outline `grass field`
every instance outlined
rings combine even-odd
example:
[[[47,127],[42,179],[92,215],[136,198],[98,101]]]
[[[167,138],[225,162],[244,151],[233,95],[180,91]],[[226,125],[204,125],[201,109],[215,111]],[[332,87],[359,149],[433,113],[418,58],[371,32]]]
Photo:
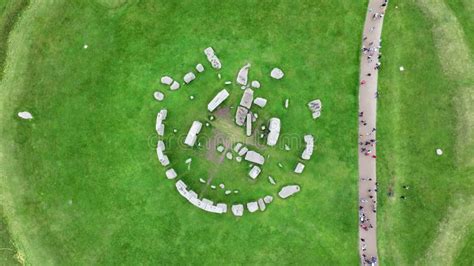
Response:
[[[357,190],[357,93],[360,41],[366,2],[338,0],[298,1],[151,1],[102,0],[94,1],[34,1],[25,8],[25,2],[0,0],[0,59],[1,75],[0,119],[1,141],[0,173],[1,231],[0,264],[14,264],[16,257],[32,265],[159,264],[239,264],[358,265]],[[473,137],[473,4],[470,0],[391,1],[384,25],[378,121],[378,178],[379,182],[378,231],[380,261],[387,265],[472,265],[474,260]],[[262,122],[272,115],[282,118],[282,133],[300,138],[288,153],[275,148],[262,150],[265,155],[271,155],[262,175],[255,183],[248,178],[246,165],[225,161],[220,166],[205,160],[205,150],[183,148],[178,138],[188,130],[192,120],[207,121],[206,104],[227,80],[234,80],[238,69],[246,62],[252,62],[250,77],[261,81],[262,87],[255,94],[269,99],[267,107],[259,113]],[[285,183],[300,183],[302,192],[287,201],[275,200],[264,213],[245,215],[241,218],[207,214],[181,199],[156,159],[154,123],[156,114],[162,108],[169,108],[166,141],[173,166],[188,184],[208,197],[232,203],[253,200],[265,193],[273,194]],[[190,85],[172,93],[159,84],[159,78],[166,73],[179,79],[199,61],[208,69]],[[302,176],[290,174],[299,151],[297,147],[307,132],[316,136],[316,149]],[[225,197],[222,192],[203,188],[197,179],[210,174],[216,172],[214,185],[223,180],[228,186],[240,190],[239,194]],[[201,51],[212,45],[223,62],[222,81],[210,67]],[[305,104],[316,97],[322,99],[324,110],[320,119],[312,122]],[[287,76],[281,81],[270,80],[268,74],[272,67],[281,67]],[[30,110],[35,117],[32,121],[19,121],[16,112]],[[242,92],[237,86],[230,86],[231,96],[228,102],[235,104]],[[166,92],[166,100],[160,104],[151,97],[156,88]],[[227,132],[231,126],[219,119],[212,125]],[[264,179],[269,173],[276,178],[279,186],[273,187]],[[203,142],[214,132],[206,127],[199,140]],[[188,171],[184,161],[193,157],[192,170]],[[290,98],[290,109],[283,109],[284,98]],[[439,158],[433,151],[441,147],[445,154]],[[284,162],[283,170],[276,166],[276,161]]]
[[[384,25],[383,44],[383,68],[380,79],[380,94],[378,120],[378,178],[380,186],[378,231],[379,241],[379,254],[383,263],[389,265],[472,265],[474,261],[472,240],[474,232],[473,161],[473,87],[472,40],[472,1],[397,1],[391,2]],[[442,148],[445,154],[439,158],[435,153],[435,148]],[[389,190],[394,192],[394,197],[388,197]],[[404,72],[399,71],[400,66],[406,67]],[[399,199],[403,194],[407,200]],[[409,186],[408,191],[402,186]]]
[[[1,183],[10,232],[22,257],[30,264],[142,264],[154,262],[165,264],[183,264],[187,262],[214,264],[224,261],[234,264],[293,263],[353,264],[358,262],[357,241],[357,188],[356,147],[357,117],[358,48],[366,3],[339,1],[301,1],[297,6],[289,1],[278,3],[270,1],[155,1],[107,2],[93,3],[32,2],[10,35],[7,62],[2,83],[2,178]],[[193,188],[200,189],[197,180],[213,166],[202,158],[205,152],[198,149],[179,149],[171,130],[175,127],[180,135],[187,131],[193,119],[206,120],[206,103],[223,85],[224,80],[234,79],[238,69],[246,62],[252,62],[251,77],[263,82],[256,95],[269,98],[268,106],[260,114],[262,118],[281,116],[283,133],[299,136],[300,143],[305,132],[316,135],[317,146],[314,156],[301,176],[290,174],[300,150],[295,147],[289,153],[268,149],[263,152],[275,156],[264,168],[263,177],[272,172],[280,186],[286,183],[299,183],[303,191],[296,197],[286,201],[275,201],[266,212],[237,218],[211,215],[193,207],[178,195],[173,183],[164,179],[164,171],[156,160],[154,123],[157,110],[166,107],[170,110],[167,127],[169,155],[174,167]],[[219,193],[207,189],[207,196],[232,202],[241,202],[278,191],[263,178],[250,183],[246,167],[224,162],[216,178],[240,190],[240,194],[225,198]],[[180,78],[200,61],[209,69],[191,85],[172,93],[159,85],[159,78],[166,73]],[[202,52],[209,44],[214,47],[223,63],[222,80],[209,67]],[[318,121],[311,120],[305,103],[319,97],[326,111]],[[287,76],[280,82],[270,80],[269,71],[276,66],[283,68]],[[15,113],[23,109],[31,111],[36,117],[32,122],[18,121]],[[152,93],[157,87],[166,91],[166,100],[161,104],[153,100]],[[234,104],[242,92],[238,87],[230,87]],[[190,155],[193,159],[192,172],[187,171],[184,162]],[[284,98],[290,98],[290,108],[286,111],[283,107]],[[280,159],[284,165],[283,170],[276,166]],[[206,128],[201,137],[212,133]],[[196,97],[194,101],[187,99],[191,94]]]

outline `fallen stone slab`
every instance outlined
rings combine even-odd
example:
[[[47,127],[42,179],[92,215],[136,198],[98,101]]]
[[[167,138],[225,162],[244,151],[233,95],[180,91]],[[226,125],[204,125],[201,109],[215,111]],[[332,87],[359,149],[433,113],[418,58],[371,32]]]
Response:
[[[252,66],[248,63],[242,67],[239,71],[236,80],[236,82],[241,85],[247,85],[248,81],[248,76],[249,68]]]
[[[256,166],[253,166],[249,172],[249,174],[250,178],[255,179],[256,179],[261,172],[261,171],[260,167]]]
[[[261,165],[263,165],[265,161],[264,157],[260,154],[254,151],[249,151],[245,154],[245,158],[243,158],[247,161]]]
[[[246,134],[248,137],[251,136],[252,132],[252,113],[248,113],[247,115],[246,122]]]
[[[285,102],[284,107],[285,105],[285,109],[288,109],[289,105],[289,99],[286,99]]]
[[[244,107],[240,106],[238,106],[236,112],[235,121],[238,126],[243,126],[245,122],[247,114],[248,114],[248,109]]]
[[[211,64],[211,66],[215,69],[221,69],[221,63],[219,59],[215,53],[214,49],[211,47],[209,47],[204,50],[204,54],[205,54],[208,60]]]
[[[273,68],[270,74],[271,77],[278,80],[283,78],[284,74],[282,70],[278,68]]]
[[[225,195],[229,195],[233,192],[230,190],[226,190],[225,193]]]
[[[300,186],[296,185],[289,185],[284,187],[283,187],[278,194],[282,199],[285,199],[291,196],[300,191]]]
[[[248,209],[250,213],[252,213],[258,210],[259,206],[258,208],[258,203],[256,202],[248,202],[247,205],[247,209]]]
[[[305,167],[305,165],[301,163],[297,163],[297,164],[294,171],[295,173],[300,174],[302,173]]]
[[[33,117],[31,113],[26,111],[22,111],[24,112],[20,112],[18,113],[18,117],[20,117],[22,119],[28,120],[33,119]]]
[[[229,97],[230,94],[229,93],[226,89],[222,89],[209,103],[208,105],[208,109],[211,113],[212,112]]]
[[[162,84],[166,85],[170,85],[172,84],[174,80],[169,76],[163,76],[160,81]]]
[[[223,203],[219,203],[215,206],[222,211],[220,212],[222,213],[227,213],[227,204]]]
[[[197,139],[197,136],[200,132],[202,127],[202,123],[198,121],[193,121],[193,123],[188,133],[184,142],[187,145],[191,147],[193,147],[194,146]]]
[[[279,118],[271,118],[269,121],[269,133],[267,139],[267,145],[270,146],[275,146],[278,140],[280,133],[281,122]]]
[[[206,183],[206,182],[203,178],[199,178],[199,181],[202,183]]]
[[[241,204],[235,204],[237,205],[232,205],[232,209],[231,207],[232,212],[234,215],[235,216],[242,216],[244,211],[244,206]]]
[[[165,174],[168,180],[169,179],[174,179],[178,176],[177,175],[176,171],[172,168],[168,170],[165,173]]]
[[[195,74],[193,72],[190,72],[186,73],[183,79],[186,84],[188,84],[196,78]]]

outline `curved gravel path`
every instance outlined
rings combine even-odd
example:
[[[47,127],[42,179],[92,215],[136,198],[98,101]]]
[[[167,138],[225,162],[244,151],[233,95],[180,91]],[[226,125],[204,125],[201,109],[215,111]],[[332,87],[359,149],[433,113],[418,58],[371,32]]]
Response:
[[[376,203],[377,198],[376,187],[376,118],[377,96],[377,85],[380,49],[383,20],[387,2],[386,0],[370,0],[368,6],[364,29],[361,53],[360,74],[359,103],[359,204],[359,247],[362,265],[378,264],[376,233]]]

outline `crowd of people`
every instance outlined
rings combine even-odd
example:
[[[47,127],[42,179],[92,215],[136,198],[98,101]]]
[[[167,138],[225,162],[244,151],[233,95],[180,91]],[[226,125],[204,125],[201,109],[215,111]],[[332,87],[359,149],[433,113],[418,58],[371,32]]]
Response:
[[[376,86],[377,71],[381,68],[381,63],[382,53],[380,52],[382,39],[380,37],[381,24],[385,14],[385,10],[389,0],[374,0],[369,3],[369,14],[366,21],[366,26],[361,49],[364,67],[360,68],[367,73],[361,73],[360,90],[371,90],[375,89],[374,100],[376,101],[378,97]],[[377,183],[374,176],[360,176],[359,215],[361,260],[363,265],[377,265],[376,243],[372,243],[375,239],[375,221],[377,209]],[[368,109],[364,110],[365,106],[361,105],[359,112],[359,152],[363,162],[372,165],[369,160],[376,160],[376,132],[374,114]],[[364,116],[364,112],[368,113],[368,117]],[[371,247],[371,252],[368,251],[368,247]]]

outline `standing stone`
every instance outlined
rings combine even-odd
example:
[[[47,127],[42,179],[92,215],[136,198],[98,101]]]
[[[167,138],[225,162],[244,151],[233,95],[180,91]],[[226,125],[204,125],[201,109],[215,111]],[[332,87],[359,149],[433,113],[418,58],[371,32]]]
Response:
[[[264,197],[264,202],[267,204],[271,203],[273,201],[273,197],[269,195],[268,195]]]
[[[195,74],[193,72],[189,72],[186,74],[185,75],[183,79],[186,84],[188,84],[196,78]]]
[[[154,95],[153,93],[155,99],[158,101],[162,101],[164,98],[164,94],[162,92],[158,91],[156,91],[155,93],[154,91]]]
[[[251,136],[252,132],[252,114],[250,113],[247,114],[246,123],[246,134],[247,136]]]
[[[177,175],[176,171],[172,168],[168,170],[165,173],[165,174],[168,180],[169,179],[174,179],[178,176]]]
[[[257,166],[253,166],[251,170],[249,171],[249,175],[252,179],[256,179],[261,172],[261,169]]]
[[[298,163],[295,168],[294,172],[298,174],[301,174],[303,171],[305,167],[305,165],[301,163]]]
[[[242,67],[239,71],[236,79],[237,83],[241,85],[247,85],[248,81],[248,75],[249,69],[251,65],[248,63]]]
[[[167,85],[171,85],[173,83],[173,79],[171,77],[167,76],[163,76],[160,81],[162,84]]]
[[[218,152],[222,153],[224,150],[225,149],[223,145],[218,145],[220,146],[216,146],[218,147],[216,148]]]
[[[261,211],[265,211],[266,208],[264,200],[261,198],[260,199],[259,198],[257,202],[260,210]]]
[[[246,147],[242,147],[244,148],[240,149],[239,154],[238,152],[239,156],[243,156],[248,152],[248,148]]]
[[[237,154],[238,153],[242,146],[242,143],[238,143],[234,146],[234,150]]]
[[[231,152],[227,152],[226,155],[227,159],[232,160],[233,158],[233,156]]]
[[[306,144],[305,150],[303,152],[301,156],[302,159],[305,160],[309,160],[311,157],[313,153],[314,147],[314,137],[311,135],[309,134],[304,136],[304,140]]]
[[[254,81],[251,82],[251,86],[254,88],[258,88],[257,89],[261,87],[261,85],[259,81],[254,80]]]
[[[282,70],[278,68],[273,68],[270,74],[272,78],[277,79],[278,79],[278,80],[283,78],[284,74]]]
[[[240,106],[239,105],[236,111],[235,121],[237,125],[242,126],[244,125],[245,120],[248,113],[248,109],[244,107]]]
[[[237,205],[232,205],[232,209],[231,207],[232,212],[234,215],[235,216],[242,216],[244,211],[244,206],[241,204],[235,204]]]
[[[254,91],[251,89],[245,89],[245,90],[240,102],[240,105],[248,109],[250,109],[253,102],[253,97]]]
[[[322,108],[322,104],[320,100],[318,99],[316,99],[308,103],[308,106],[312,114],[313,119],[316,119],[320,117]]]
[[[195,65],[197,66],[195,67],[197,72],[202,73],[204,70],[204,66],[203,65],[199,63],[200,64]]]
[[[178,82],[174,81],[173,82],[170,87],[171,90],[178,90],[180,88],[180,84]]]
[[[266,103],[267,105],[267,99],[259,97],[257,97],[256,99],[255,97],[254,104],[262,108],[265,107]]]
[[[247,205],[247,209],[250,210],[248,211],[252,213],[258,210],[258,203],[256,202],[248,202]]]

